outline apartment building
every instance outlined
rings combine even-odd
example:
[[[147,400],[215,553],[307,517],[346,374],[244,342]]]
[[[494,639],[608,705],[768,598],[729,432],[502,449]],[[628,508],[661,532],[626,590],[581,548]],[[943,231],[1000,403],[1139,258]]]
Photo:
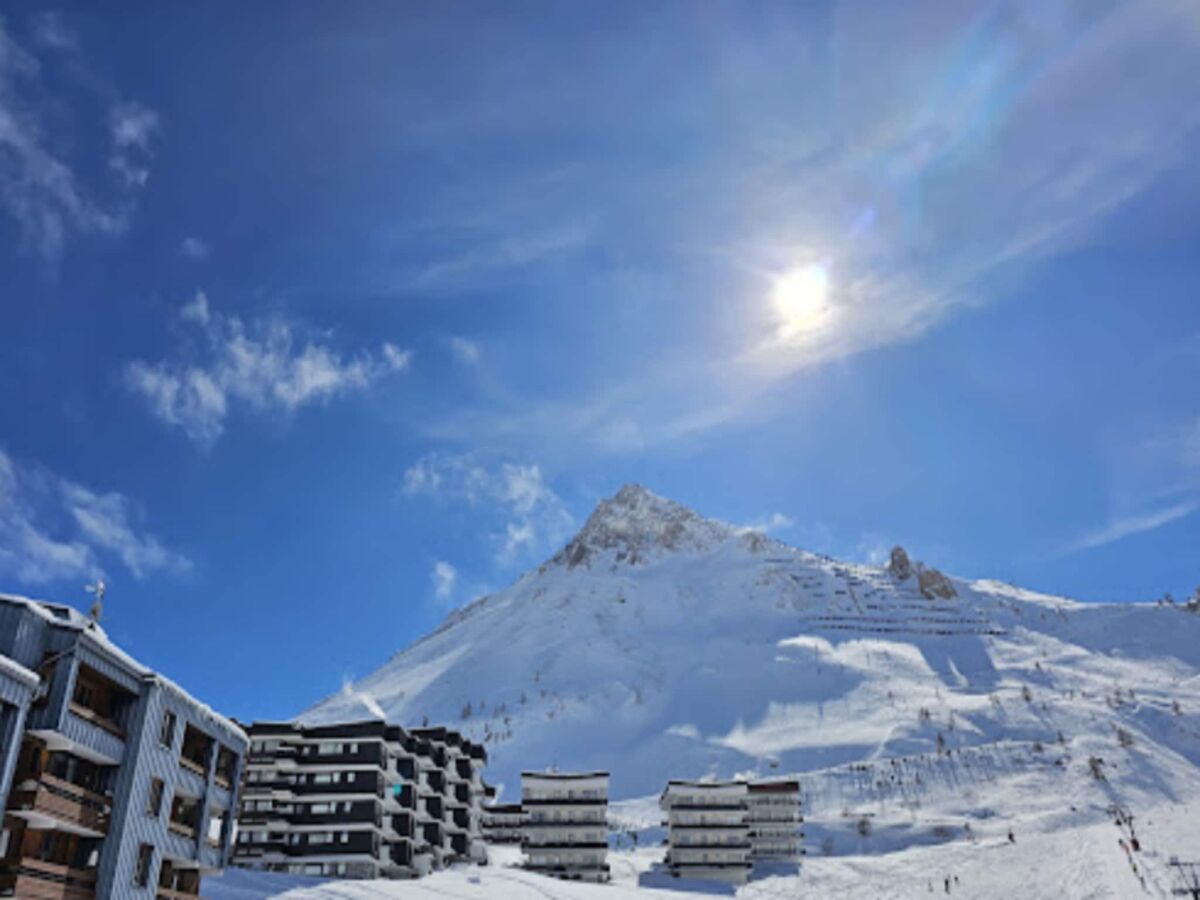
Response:
[[[40,680],[36,674],[5,656],[0,656],[0,814],[6,808],[8,792],[20,752],[25,722],[31,700]]]
[[[671,873],[677,877],[717,880],[733,884],[745,884],[751,870],[748,816],[748,785],[743,781],[707,782],[671,780],[660,797],[660,807],[667,813],[668,845],[666,864]]]
[[[519,804],[485,804],[482,813],[482,837],[487,844],[518,844],[524,840],[526,817],[523,807]]]
[[[523,847],[527,868],[560,878],[601,882],[609,880],[609,867],[607,863],[607,814],[609,774],[605,772],[571,773],[543,772],[523,772],[522,777],[522,807],[525,813]]]
[[[801,825],[803,821],[801,813],[800,783],[795,780],[781,779],[748,783],[748,826],[752,860],[798,861],[803,853]]]
[[[242,867],[346,878],[416,878],[452,862],[487,858],[480,830],[484,787],[480,773],[486,761],[485,748],[444,727],[407,730],[376,719],[358,722],[308,726],[295,723],[256,723],[248,727],[251,741],[234,863]]]
[[[242,730],[116,647],[98,624],[69,607],[10,595],[0,595],[0,735],[0,794],[5,806],[0,838],[0,896],[119,900],[197,896],[202,876],[220,871],[229,859],[241,771],[248,740]]]

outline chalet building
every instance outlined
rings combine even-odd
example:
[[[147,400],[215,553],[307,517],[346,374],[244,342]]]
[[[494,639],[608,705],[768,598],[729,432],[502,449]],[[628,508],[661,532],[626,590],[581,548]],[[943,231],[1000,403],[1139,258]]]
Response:
[[[742,781],[706,782],[671,780],[660,797],[660,807],[667,813],[668,843],[666,865],[675,877],[717,880],[737,885],[747,881],[751,867],[748,816],[748,786]]]
[[[374,719],[360,722],[307,726],[295,723],[255,723],[248,728],[251,741],[234,863],[242,867],[345,878],[417,878],[451,862],[486,859],[481,833],[483,785],[480,771],[486,762],[485,748],[444,727],[408,730]]]
[[[748,826],[752,860],[798,861],[803,853],[802,846],[800,784],[795,780],[752,781],[748,786]]]
[[[485,842],[489,844],[520,844],[524,838],[526,818],[523,807],[519,804],[491,804],[483,806],[482,825],[482,834]]]
[[[607,863],[607,815],[609,774],[605,772],[575,773],[554,773],[524,772],[522,776],[522,808],[525,813],[523,846],[527,868],[560,878],[601,882],[609,880],[609,867]]]
[[[247,736],[233,723],[222,718],[162,676],[136,662],[113,644],[98,624],[69,607],[0,594],[0,801],[4,809],[0,834],[0,897],[132,900],[197,896],[202,876],[220,871],[228,862]]]

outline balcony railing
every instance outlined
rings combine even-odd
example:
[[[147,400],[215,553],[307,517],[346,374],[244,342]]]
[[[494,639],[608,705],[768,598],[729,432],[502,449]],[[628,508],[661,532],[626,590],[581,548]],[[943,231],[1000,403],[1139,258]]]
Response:
[[[100,834],[106,834],[111,807],[109,799],[99,794],[43,772],[32,789],[14,791],[10,799],[9,811],[32,811],[71,825],[79,826]]]
[[[192,826],[186,823],[178,821],[174,819],[170,819],[168,823],[168,829],[174,833],[190,839],[194,839],[196,835],[196,829]]]
[[[192,759],[184,755],[180,755],[179,760],[180,766],[193,772],[203,777],[207,777],[207,767],[200,762]]]
[[[15,864],[0,870],[0,891],[11,891],[13,896],[30,900],[94,900],[96,875],[94,870],[79,869],[22,856]]]
[[[71,700],[68,706],[70,712],[79,717],[93,724],[112,735],[122,740],[126,739],[126,732],[117,722],[98,712]]]

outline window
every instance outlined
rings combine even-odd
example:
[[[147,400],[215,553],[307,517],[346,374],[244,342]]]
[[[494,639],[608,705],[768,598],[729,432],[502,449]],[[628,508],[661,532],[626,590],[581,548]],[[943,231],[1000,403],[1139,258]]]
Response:
[[[164,790],[164,782],[158,778],[153,778],[151,781],[148,802],[146,810],[147,815],[158,819],[161,812]]]
[[[148,886],[150,879],[150,871],[152,866],[154,849],[152,845],[146,844],[142,844],[139,848],[138,856],[134,876],[134,882],[135,886],[142,887]]]
[[[160,743],[165,747],[169,749],[173,746],[174,736],[176,728],[176,717],[174,713],[170,711],[166,711],[163,716],[160,728]]]
[[[224,810],[217,809],[213,809],[210,815],[208,827],[207,840],[210,846],[220,848],[222,844],[222,839],[226,826],[226,819],[227,815]]]

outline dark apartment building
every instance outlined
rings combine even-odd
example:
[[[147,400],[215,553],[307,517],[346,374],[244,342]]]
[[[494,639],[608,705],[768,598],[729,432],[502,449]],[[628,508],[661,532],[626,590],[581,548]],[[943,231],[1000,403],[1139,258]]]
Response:
[[[0,594],[0,803],[4,811],[0,834],[0,896],[77,900],[134,900],[197,896],[202,876],[219,871],[228,863],[247,736],[233,723],[221,717],[167,679],[135,661],[112,643],[100,626],[70,607]]]
[[[487,759],[484,747],[447,728],[406,729],[377,720],[308,726],[291,722],[252,724],[248,729],[251,741],[234,863],[239,866],[294,873],[349,878],[416,878],[452,862],[486,859],[480,828],[484,788],[481,771]]]

